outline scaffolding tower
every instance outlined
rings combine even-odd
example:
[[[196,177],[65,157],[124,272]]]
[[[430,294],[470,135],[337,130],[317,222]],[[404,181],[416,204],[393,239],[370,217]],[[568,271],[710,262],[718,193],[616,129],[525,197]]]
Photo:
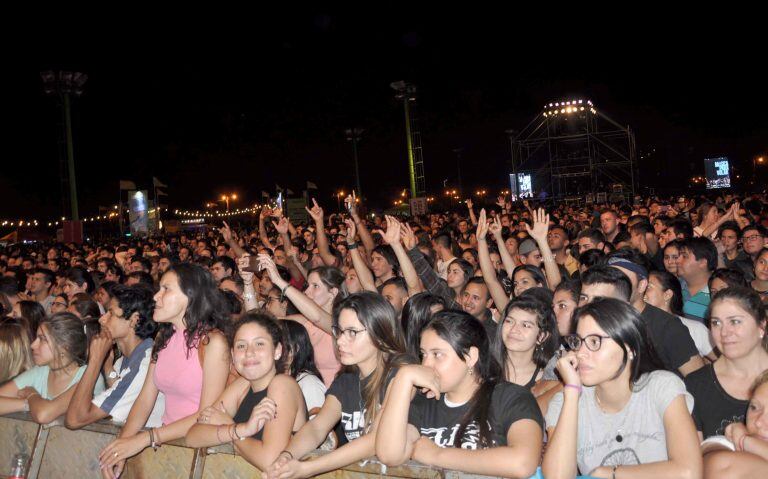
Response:
[[[597,109],[590,100],[577,99],[548,103],[540,113],[522,130],[511,135],[512,173],[531,173],[534,187],[539,192],[548,191],[546,196],[559,200],[590,202],[604,200],[618,201],[631,199],[634,195],[636,187],[635,141],[633,132],[628,126],[624,127]]]
[[[420,126],[416,113],[416,97],[417,90],[415,85],[402,81],[390,83],[390,87],[396,91],[395,99],[402,100],[404,107],[406,136],[411,198],[417,198],[426,196],[425,178]]]

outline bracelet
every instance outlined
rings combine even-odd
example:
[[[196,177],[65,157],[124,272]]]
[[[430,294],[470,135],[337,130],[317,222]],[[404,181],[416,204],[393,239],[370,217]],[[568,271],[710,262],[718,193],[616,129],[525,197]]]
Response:
[[[286,454],[291,457],[290,458],[292,461],[294,458],[293,454],[290,451],[284,450],[280,452],[279,456],[285,454]]]
[[[347,243],[347,248],[348,250],[352,250],[357,249],[359,245],[358,244],[357,242],[353,243]]]
[[[240,424],[236,423],[233,427],[232,429],[235,437],[236,437],[238,441],[242,441],[246,438],[245,437],[241,437],[237,432],[236,427]]]
[[[150,446],[155,452],[157,449],[158,445],[155,439],[155,435],[154,428],[150,428],[149,430],[150,440]]]
[[[581,385],[569,384],[565,384],[564,386],[565,388],[569,388],[569,387],[576,390],[580,393],[582,392],[582,387]]]

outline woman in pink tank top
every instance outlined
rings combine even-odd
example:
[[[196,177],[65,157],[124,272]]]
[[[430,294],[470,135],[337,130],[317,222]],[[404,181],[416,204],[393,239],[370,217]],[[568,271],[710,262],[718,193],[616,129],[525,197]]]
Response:
[[[153,318],[160,326],[152,353],[152,359],[143,388],[132,408],[119,437],[103,449],[98,459],[108,476],[116,477],[122,472],[126,459],[140,453],[144,448],[184,437],[191,426],[195,424],[199,411],[211,405],[224,389],[229,371],[230,355],[226,339],[219,329],[230,320],[224,312],[225,308],[212,276],[201,267],[186,262],[173,267],[161,277],[159,292],[155,296],[155,308]],[[160,392],[165,395],[165,409],[162,427],[141,431]]]
[[[307,280],[308,286],[303,293],[290,285],[279,273],[274,262],[268,255],[259,254],[259,266],[267,271],[274,286],[280,289],[283,293],[296,307],[303,314],[287,318],[298,321],[306,327],[315,353],[315,363],[327,388],[332,383],[341,366],[337,356],[335,345],[331,334],[332,318],[331,314],[335,300],[348,296],[344,280],[345,276],[338,268],[323,266],[310,270]]]

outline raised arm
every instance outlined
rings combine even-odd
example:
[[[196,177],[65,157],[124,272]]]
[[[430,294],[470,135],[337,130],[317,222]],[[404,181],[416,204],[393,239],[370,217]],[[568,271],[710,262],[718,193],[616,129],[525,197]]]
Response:
[[[270,216],[271,212],[269,208],[265,206],[262,209],[259,216],[259,239],[263,245],[271,250],[275,250],[273,246],[269,240],[266,229],[265,225],[266,217]]]
[[[369,261],[371,253],[375,247],[375,244],[372,237],[365,224],[358,214],[357,207],[357,201],[355,192],[353,191],[351,196],[349,196],[345,199],[353,221],[357,228],[357,231],[366,250]]]
[[[239,244],[236,238],[233,234],[227,222],[223,222],[223,226],[220,230],[224,239],[230,247],[235,253],[236,257],[240,257],[247,252],[239,245]]]
[[[488,225],[486,219],[486,214],[485,209],[481,209],[476,235],[478,243],[478,258],[482,274],[491,296],[496,307],[499,311],[503,311],[509,301],[509,299],[502,285],[498,279],[495,269],[492,264],[487,239]]]
[[[280,277],[274,262],[268,255],[260,254],[258,257],[259,265],[262,269],[266,270],[273,284],[280,289],[283,293],[305,317],[308,320],[327,333],[331,334],[332,319],[331,315],[324,310],[302,292],[292,286]]]
[[[537,243],[544,260],[544,265],[547,278],[548,286],[553,292],[561,281],[561,274],[553,254],[548,245],[547,239],[547,235],[549,228],[549,216],[542,207],[537,210],[532,213],[534,224],[533,228],[525,224],[526,229],[528,233]]]
[[[402,225],[394,217],[386,215],[385,218],[387,225],[386,231],[377,230],[386,243],[392,247],[396,255],[408,289],[409,297],[422,291],[419,281],[418,275],[401,242],[401,237],[403,233]]]
[[[495,215],[493,221],[489,226],[489,232],[491,232],[496,242],[503,265],[508,277],[511,277],[514,269],[517,265],[516,259],[512,257],[512,256],[507,249],[502,234],[502,227],[499,215]]]
[[[467,207],[471,223],[476,226],[478,224],[478,220],[474,212],[473,207],[473,203],[471,199],[464,200]]]
[[[325,265],[330,266],[338,266],[336,257],[330,252],[329,245],[325,229],[324,220],[323,222],[324,214],[323,210],[314,198],[312,199],[313,205],[312,209],[305,207],[306,210],[315,222],[316,230],[315,234],[319,253]]]
[[[357,246],[355,239],[355,235],[358,223],[357,221],[351,220],[344,220],[348,227],[348,232],[346,239],[349,253],[352,259],[353,265],[363,289],[367,291],[377,292],[374,275],[368,267]]]
[[[250,259],[250,255],[247,253],[238,258],[237,263],[240,276],[243,280],[243,294],[244,310],[247,312],[258,308],[258,302],[256,298],[256,291],[253,283],[255,274],[250,271],[246,271],[246,269],[249,265]]]

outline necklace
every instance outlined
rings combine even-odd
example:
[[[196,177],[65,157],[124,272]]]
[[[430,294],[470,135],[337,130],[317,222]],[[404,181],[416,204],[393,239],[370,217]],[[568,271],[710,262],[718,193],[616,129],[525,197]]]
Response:
[[[617,431],[616,435],[614,439],[619,443],[623,442],[624,438],[622,434],[622,430],[626,417],[625,414],[622,418],[620,427],[615,431]],[[605,413],[605,410],[597,393],[597,389],[595,387],[594,394],[595,398],[598,405],[601,411]],[[610,430],[614,430],[613,425],[614,416],[612,413],[610,420]],[[622,413],[625,411],[623,410],[618,413]],[[625,410],[627,409],[625,404]]]

